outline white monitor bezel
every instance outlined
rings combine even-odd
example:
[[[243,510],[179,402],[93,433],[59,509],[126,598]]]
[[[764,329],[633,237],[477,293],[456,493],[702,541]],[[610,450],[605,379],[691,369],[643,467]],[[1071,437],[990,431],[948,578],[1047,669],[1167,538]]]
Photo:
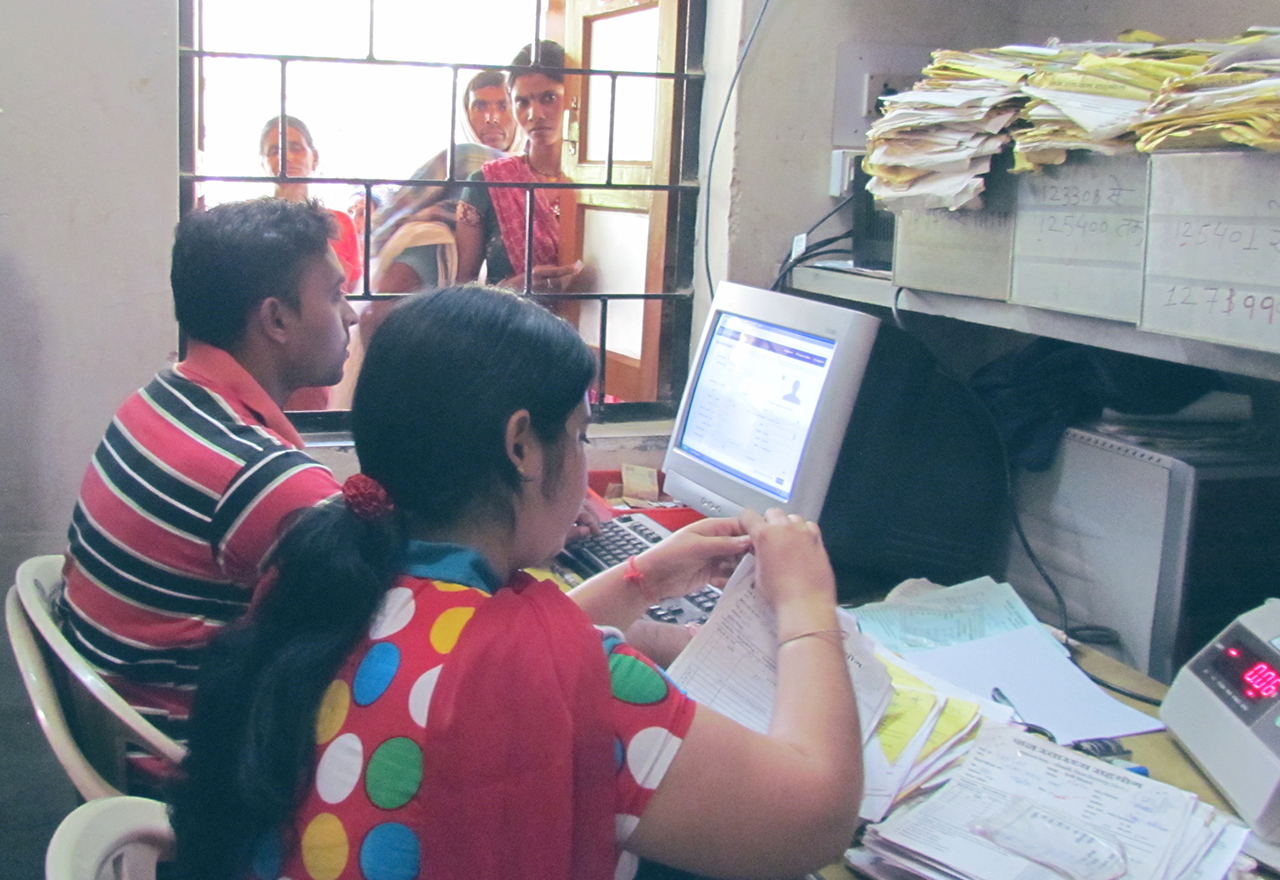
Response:
[[[708,516],[734,516],[745,506],[761,511],[773,506],[815,520],[819,517],[880,322],[871,315],[838,305],[729,282],[721,282],[711,305],[676,417],[664,462],[664,492]],[[792,496],[785,502],[686,453],[676,446],[683,431],[692,394],[711,341],[711,332],[724,312],[833,340],[835,347],[819,405],[794,480]]]

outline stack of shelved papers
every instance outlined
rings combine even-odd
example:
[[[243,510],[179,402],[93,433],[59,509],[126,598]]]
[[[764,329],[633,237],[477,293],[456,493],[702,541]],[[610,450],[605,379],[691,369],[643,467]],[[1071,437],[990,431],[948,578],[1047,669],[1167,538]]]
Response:
[[[868,132],[868,152],[863,164],[871,178],[867,189],[890,210],[940,208],[980,208],[983,177],[991,168],[990,157],[1000,152],[1009,140],[1008,127],[1015,122],[1025,98],[1019,93],[1019,83],[1033,71],[1040,56],[1007,47],[1005,51],[933,52],[933,63],[923,71],[925,79],[910,91],[882,98],[887,112]]]
[[[846,852],[846,862],[858,871],[882,880],[922,877],[932,880],[1094,880],[1217,880],[1232,866],[1245,840],[1247,829],[1192,794],[1005,726],[985,725],[970,752],[948,782],[928,796],[905,804],[882,823],[867,827],[861,846]]]
[[[1167,81],[1197,72],[1211,57],[1189,51],[1161,52],[1159,57],[1151,57],[1152,44],[1139,43],[1117,48],[1117,44],[1109,43],[1086,47],[1070,65],[1046,66],[1028,78],[1021,91],[1032,99],[1023,115],[1029,126],[1015,131],[1015,170],[1028,170],[1041,164],[1057,164],[1065,160],[1066,150],[1081,149],[1112,155],[1135,151],[1133,129]]]
[[[1219,148],[1227,144],[1238,144],[1269,150],[1280,150],[1280,37],[1259,29],[1227,42],[1207,46],[1215,51],[1196,69],[1167,81],[1134,128],[1139,136],[1138,149],[1146,151],[1167,148]]]
[[[970,51],[938,50],[912,91],[882,97],[887,113],[869,130],[864,168],[871,177],[867,189],[889,209],[980,208],[991,157],[1013,140],[1014,174],[1065,161],[1068,150],[1081,149],[1110,155],[1167,148],[1212,149],[1234,144],[1280,152],[1280,35],[1275,28],[1252,28],[1236,38],[1163,45],[1156,36],[1136,31],[1116,42],[1062,43],[1052,39],[1043,46],[1008,46]]]

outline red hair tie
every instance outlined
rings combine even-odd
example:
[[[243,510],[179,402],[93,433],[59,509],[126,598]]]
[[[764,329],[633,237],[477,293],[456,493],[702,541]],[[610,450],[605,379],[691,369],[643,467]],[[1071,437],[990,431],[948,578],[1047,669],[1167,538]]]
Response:
[[[343,486],[343,497],[348,508],[357,516],[363,520],[371,522],[376,521],[394,512],[395,506],[382,485],[374,479],[362,473],[356,473],[347,478]]]

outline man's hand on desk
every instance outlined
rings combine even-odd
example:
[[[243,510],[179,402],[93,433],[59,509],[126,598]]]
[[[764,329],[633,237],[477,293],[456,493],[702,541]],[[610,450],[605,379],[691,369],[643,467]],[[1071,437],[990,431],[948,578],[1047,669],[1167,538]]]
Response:
[[[565,540],[566,544],[601,533],[601,520],[588,501],[584,501],[575,522],[570,528]]]

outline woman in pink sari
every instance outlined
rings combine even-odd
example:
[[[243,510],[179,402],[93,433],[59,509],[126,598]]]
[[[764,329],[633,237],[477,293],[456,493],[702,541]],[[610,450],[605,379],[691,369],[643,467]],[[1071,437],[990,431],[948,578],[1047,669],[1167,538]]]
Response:
[[[526,210],[528,191],[521,187],[490,187],[475,185],[467,187],[459,204],[456,237],[458,252],[458,281],[463,282],[479,279],[481,267],[486,265],[488,283],[525,289],[526,255],[531,255],[533,292],[555,293],[564,291],[579,268],[574,265],[560,265],[559,244],[560,195],[564,190],[550,189],[534,190],[533,242],[526,243]],[[565,52],[558,43],[542,40],[536,60],[532,44],[523,48],[513,61],[508,83],[517,120],[529,139],[524,153],[487,162],[470,179],[474,181],[532,184],[567,183],[560,169],[563,133]]]

